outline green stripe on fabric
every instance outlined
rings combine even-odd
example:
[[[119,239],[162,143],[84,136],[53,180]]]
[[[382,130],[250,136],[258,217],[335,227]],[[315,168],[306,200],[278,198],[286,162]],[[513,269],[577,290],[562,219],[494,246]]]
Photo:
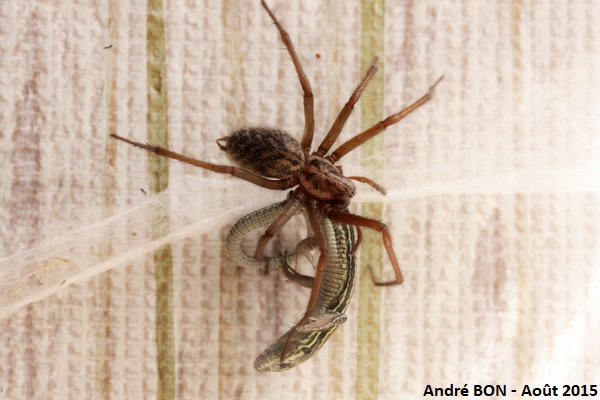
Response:
[[[363,228],[364,241],[361,248],[359,292],[356,399],[376,399],[379,393],[380,311],[381,305],[380,288],[374,286],[369,275],[367,265],[373,267],[376,274],[381,269],[382,257],[381,234]],[[361,71],[364,73],[375,57],[379,57],[378,74],[363,94],[361,102],[361,129],[367,129],[382,119],[383,115],[384,90],[383,86],[384,26],[384,0],[361,0]],[[383,161],[376,156],[383,152],[383,136],[379,134],[361,147],[362,167],[368,166],[370,177],[378,182],[383,174]],[[382,219],[382,203],[364,203],[360,214],[375,219]]]
[[[168,147],[168,128],[167,73],[164,22],[164,9],[162,0],[148,0],[147,7],[147,97],[148,101],[147,122],[147,142],[163,147]],[[173,278],[172,251],[171,246],[167,244],[158,249],[154,255],[156,294],[156,334],[157,356],[157,398],[162,400],[175,399],[175,352],[173,306]],[[169,171],[167,159],[150,154],[148,159],[149,179],[149,188],[151,193],[158,193],[168,188]],[[167,232],[169,225],[169,217],[166,213],[156,210],[152,218],[153,238],[161,237]]]
[[[114,391],[115,381],[112,374],[117,351],[114,337],[113,326],[114,316],[112,296],[113,292],[112,271],[107,271],[99,276],[98,293],[98,303],[101,309],[96,336],[97,340],[95,390],[97,399],[108,399]],[[105,154],[103,167],[101,204],[103,217],[113,216],[116,200],[116,175],[117,165],[116,161],[117,147],[116,141],[109,138],[109,134],[117,132],[117,80],[118,76],[117,59],[117,50],[113,48],[106,52],[106,80],[107,84],[106,97],[106,129]],[[109,0],[108,5],[108,43],[117,43],[119,35],[119,13],[118,0]],[[100,251],[104,259],[109,259],[113,252],[113,241],[118,240],[112,235],[108,235],[101,245]]]
[[[239,349],[239,331],[244,324],[242,315],[238,311],[240,302],[244,302],[244,275],[239,273],[237,265],[230,260],[226,247],[226,240],[231,224],[221,230],[221,254],[219,270],[219,323],[218,330],[219,334],[218,353],[218,398],[223,399],[239,397],[240,380],[244,380],[247,372],[242,372],[238,368],[240,354]],[[245,74],[246,52],[241,48],[243,35],[242,30],[242,21],[244,17],[240,12],[241,2],[237,0],[223,0],[222,5],[222,39],[225,44],[223,51],[223,67],[227,70],[222,72],[231,80],[222,93],[226,103],[226,124],[227,130],[232,130],[239,126],[241,121],[247,121],[247,105],[243,98],[248,94],[247,82],[244,78]],[[246,368],[252,368],[252,358],[244,360]]]

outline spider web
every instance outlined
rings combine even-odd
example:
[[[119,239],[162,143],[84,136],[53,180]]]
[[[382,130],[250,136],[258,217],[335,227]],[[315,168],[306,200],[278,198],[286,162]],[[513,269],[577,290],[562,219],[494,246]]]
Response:
[[[147,255],[163,244],[206,233],[231,223],[249,212],[285,198],[286,193],[270,192],[234,178],[216,174],[200,173],[189,167],[173,162],[170,188],[161,194],[149,196],[134,186],[129,189],[139,192],[139,204],[118,206],[109,216],[101,217],[86,225],[54,226],[48,238],[37,245],[0,259],[0,316],[47,296],[71,283],[83,280]],[[509,118],[502,119],[480,132],[473,131],[472,136],[455,145],[455,157],[440,164],[436,155],[435,133],[443,128],[433,125],[429,133],[414,132],[411,136],[385,139],[398,142],[376,157],[400,162],[386,166],[385,178],[387,197],[359,183],[357,201],[379,201],[389,205],[402,201],[432,196],[465,195],[506,195],[518,193],[600,193],[600,139],[580,126],[578,114],[570,111],[566,104],[548,98],[540,106],[539,121],[557,114],[568,129],[571,149],[577,155],[561,154],[561,147],[555,148],[557,163],[550,163],[546,148],[531,148],[525,164],[513,163],[486,165],[484,160],[493,159],[495,150],[510,145],[511,136],[501,131],[514,122]],[[167,234],[159,239],[153,238],[149,224],[150,215],[157,211],[169,215]],[[357,154],[352,154],[341,161],[346,175],[369,175],[369,170],[355,169]],[[482,154],[478,141],[494,138],[498,141],[487,148],[489,154]],[[552,140],[552,133],[535,129],[536,124],[534,119],[532,135]],[[87,212],[91,215],[103,215],[99,204],[92,204]],[[112,250],[108,254],[100,250],[108,247]],[[353,202],[351,211],[357,210]],[[406,130],[411,131],[409,121]],[[405,152],[399,158],[398,151]]]

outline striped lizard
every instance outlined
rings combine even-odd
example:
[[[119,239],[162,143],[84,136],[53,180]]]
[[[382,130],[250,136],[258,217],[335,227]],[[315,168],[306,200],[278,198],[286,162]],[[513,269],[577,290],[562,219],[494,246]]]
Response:
[[[355,278],[355,256],[353,252],[356,247],[357,234],[351,225],[333,222],[321,213],[318,217],[327,241],[328,257],[316,298],[315,306],[303,323],[290,329],[260,354],[254,362],[255,369],[260,372],[287,370],[301,363],[315,355],[339,325],[346,321],[345,312],[352,294]],[[270,224],[284,208],[287,200],[259,210],[241,219],[231,230],[227,240],[227,250],[234,261],[240,265],[253,268],[265,267],[265,261],[270,268],[280,263],[283,272],[291,281],[312,289],[314,278],[297,273],[289,266],[288,261],[294,261],[298,253],[306,256],[315,265],[310,252],[318,248],[316,240],[310,236],[299,243],[296,247],[296,254],[289,256],[271,257],[261,262],[245,254],[241,248],[241,242],[250,231]],[[305,213],[303,209],[299,212]]]

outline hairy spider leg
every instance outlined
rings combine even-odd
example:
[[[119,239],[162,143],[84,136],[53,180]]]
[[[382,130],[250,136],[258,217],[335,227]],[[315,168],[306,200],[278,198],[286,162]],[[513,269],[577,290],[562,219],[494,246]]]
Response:
[[[292,197],[284,207],[278,217],[271,223],[262,236],[258,239],[255,255],[255,260],[261,261],[263,258],[264,249],[269,240],[283,227],[296,212],[297,209],[302,206],[304,200],[294,197]]]
[[[261,0],[261,4],[267,12],[280,33],[282,41],[287,49],[293,63],[298,76],[303,93],[303,98],[305,122],[304,132],[300,144],[307,154],[310,150],[312,144],[314,133],[314,100],[313,95],[309,81],[303,69],[299,58],[296,52],[290,37],[288,33],[284,29],[264,0]]]
[[[350,152],[360,146],[367,141],[383,131],[389,126],[395,124],[417,109],[431,100],[435,88],[443,78],[442,75],[429,89],[426,94],[412,104],[403,109],[397,113],[390,116],[376,124],[370,128],[350,139],[341,145],[330,155],[325,158],[334,163]]]
[[[378,58],[375,58],[370,66],[367,70],[363,78],[354,91],[338,115],[330,130],[320,145],[316,152],[316,153],[323,157],[330,149],[333,144],[337,139],[360,97],[362,93],[373,78],[377,71],[377,65]]]
[[[329,254],[324,230],[320,219],[326,218],[320,210],[318,202],[314,200],[308,200],[306,205],[307,213],[309,221],[314,233],[320,252],[310,297],[307,306],[305,314],[290,332],[283,346],[280,361],[284,361],[290,339],[294,334],[298,327],[304,324],[309,318],[315,306],[319,291],[323,275]]]
[[[210,163],[199,160],[168,150],[164,148],[130,140],[112,133],[110,136],[134,146],[156,154],[160,156],[177,160],[182,162],[218,173],[228,174],[250,182],[262,187],[273,190],[285,190],[298,185],[298,178],[294,177],[278,180],[265,178],[256,174],[237,167]]]
[[[298,272],[289,265],[287,261],[287,251],[281,261],[281,269],[284,274],[286,278],[298,285],[307,288],[312,288],[314,281],[314,277],[302,274]]]
[[[391,236],[387,227],[384,223],[358,215],[335,211],[329,211],[326,216],[333,221],[341,223],[350,224],[375,230],[382,234],[382,241],[394,270],[396,278],[391,281],[377,281],[374,277],[371,270],[371,275],[373,282],[376,286],[384,286],[399,285],[403,282],[403,278],[392,244]]]
[[[357,235],[356,238],[356,242],[353,247],[349,254],[352,255],[356,255],[356,251],[357,251],[359,247],[362,242],[363,237],[362,235],[362,231],[360,227],[361,226],[354,226],[354,227],[356,230]]]
[[[382,195],[386,195],[387,194],[386,189],[369,178],[360,176],[347,176],[348,179],[354,180],[359,182],[364,183],[372,187],[382,194]]]
[[[358,176],[347,176],[346,178],[364,183],[372,187],[383,195],[387,195],[385,188],[372,180],[370,178]],[[342,175],[344,175],[342,166],[340,165],[335,165],[335,166],[339,171]]]

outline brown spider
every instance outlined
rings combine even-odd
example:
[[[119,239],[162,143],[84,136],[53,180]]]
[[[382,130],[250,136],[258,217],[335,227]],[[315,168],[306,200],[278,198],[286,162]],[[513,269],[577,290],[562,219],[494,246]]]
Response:
[[[325,236],[320,219],[327,218],[340,223],[354,225],[359,233],[355,249],[360,242],[360,226],[381,232],[383,243],[395,273],[395,279],[387,282],[373,281],[377,285],[397,285],[403,282],[402,274],[392,246],[390,234],[385,224],[379,221],[349,213],[347,207],[356,190],[351,180],[366,183],[384,194],[383,188],[367,177],[345,177],[339,166],[335,165],[341,158],[390,126],[398,122],[431,99],[434,88],[442,78],[441,76],[420,99],[397,113],[390,116],[347,141],[329,153],[361,94],[376,73],[376,58],[372,63],[316,151],[311,152],[314,130],[314,117],[313,94],[311,88],[289,36],[265,2],[260,1],[277,28],[297,72],[303,93],[305,121],[304,133],[300,142],[283,131],[264,128],[244,128],[217,140],[217,145],[231,157],[240,167],[213,164],[188,157],[163,148],[140,143],[115,135],[110,136],[162,156],[219,173],[230,174],[265,188],[275,190],[285,190],[296,187],[289,201],[279,216],[259,239],[255,256],[256,260],[262,260],[265,245],[295,213],[299,207],[305,207],[320,251],[313,286],[306,313],[297,325],[304,323],[313,309],[328,255]]]

